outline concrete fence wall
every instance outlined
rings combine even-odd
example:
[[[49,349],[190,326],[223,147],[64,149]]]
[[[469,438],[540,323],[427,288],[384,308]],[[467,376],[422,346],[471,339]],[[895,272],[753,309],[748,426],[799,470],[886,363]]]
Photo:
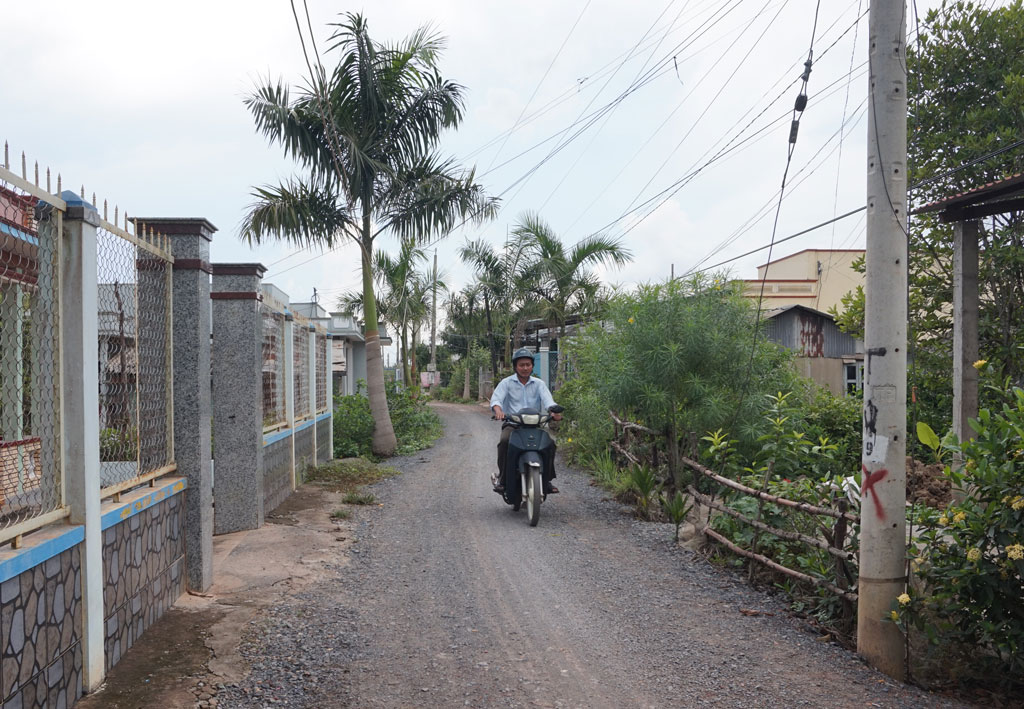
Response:
[[[260,264],[209,264],[209,245],[216,228],[204,219],[136,219],[132,226],[112,224],[81,196],[68,192],[55,196],[0,166],[0,210],[11,225],[0,236],[0,369],[41,371],[39,345],[26,349],[24,332],[39,340],[45,305],[59,302],[59,370],[25,379],[34,390],[5,386],[0,394],[0,438],[5,476],[15,492],[0,496],[0,707],[65,707],[100,686],[106,674],[185,591],[207,592],[213,581],[213,534],[254,528],[301,482],[305,468],[328,460],[332,452],[328,337],[322,323],[285,311],[280,313],[290,336],[281,377],[267,373]],[[114,484],[104,483],[98,412],[113,383],[124,388],[115,403],[128,401],[133,386],[139,413],[123,415],[126,442],[134,435],[161,446],[159,455],[118,462],[127,472]],[[119,314],[108,332],[100,327],[97,234],[124,240],[128,251],[112,297]],[[164,285],[167,319],[158,323],[138,308],[151,284]],[[152,388],[158,358],[169,369],[163,398],[141,395]],[[281,396],[280,415],[264,412],[267,391]],[[117,355],[103,360],[103,336],[117,339]],[[152,256],[172,262],[156,284]],[[59,393],[59,406],[39,398],[44,384]],[[13,417],[11,399],[25,402],[26,417]],[[166,343],[146,354],[142,335]],[[296,407],[296,389],[307,399]],[[39,265],[50,264],[60,272],[50,273]]]

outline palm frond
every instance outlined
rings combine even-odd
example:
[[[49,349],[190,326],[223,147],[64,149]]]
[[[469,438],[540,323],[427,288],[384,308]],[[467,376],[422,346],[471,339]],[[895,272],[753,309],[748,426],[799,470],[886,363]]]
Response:
[[[354,235],[357,225],[345,204],[338,202],[334,193],[328,188],[294,179],[282,185],[254,188],[252,193],[256,200],[250,207],[240,227],[240,236],[251,243],[261,243],[271,238],[278,239],[302,246],[321,246],[328,249],[332,248],[345,238]]]

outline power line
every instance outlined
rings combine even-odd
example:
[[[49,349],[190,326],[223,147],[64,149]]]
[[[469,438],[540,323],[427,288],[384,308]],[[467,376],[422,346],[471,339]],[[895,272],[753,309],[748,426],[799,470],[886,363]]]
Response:
[[[526,111],[536,95],[541,86],[553,67],[589,6],[592,0],[587,0],[587,2],[567,34],[561,45],[549,64],[547,69],[543,74],[513,125],[506,135],[504,140],[492,159],[491,163],[486,170],[489,170],[506,145],[508,140],[516,129]]]

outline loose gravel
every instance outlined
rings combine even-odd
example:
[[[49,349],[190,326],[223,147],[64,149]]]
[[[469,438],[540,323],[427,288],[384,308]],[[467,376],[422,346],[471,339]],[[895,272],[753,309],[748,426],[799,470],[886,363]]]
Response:
[[[271,607],[250,626],[240,651],[252,667],[243,682],[219,687],[214,699],[219,707],[772,707],[958,707],[967,705],[890,680],[841,647],[820,639],[807,623],[791,616],[782,600],[749,587],[739,575],[673,543],[672,525],[640,523],[575,470],[561,468],[558,480],[562,493],[543,503],[539,527],[528,528],[524,512],[514,513],[490,489],[488,478],[499,431],[481,407],[438,404],[447,432],[434,448],[390,463],[403,474],[371,486],[380,506],[353,508],[351,560],[345,566],[327,564],[326,580]]]

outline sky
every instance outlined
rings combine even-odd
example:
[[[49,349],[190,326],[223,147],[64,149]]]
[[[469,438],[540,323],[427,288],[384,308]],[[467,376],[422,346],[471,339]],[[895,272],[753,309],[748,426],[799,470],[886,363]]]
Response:
[[[395,42],[427,23],[448,40],[439,65],[444,76],[466,87],[463,125],[445,134],[438,149],[475,173],[490,194],[501,197],[501,211],[492,222],[460,228],[432,245],[447,283],[459,289],[472,279],[456,252],[467,239],[483,238],[500,247],[521,214],[536,211],[567,245],[598,233],[621,240],[634,259],[622,269],[601,269],[605,281],[625,286],[677,276],[724,262],[734,277],[754,278],[768,251],[734,258],[769,243],[787,156],[792,110],[813,38],[813,65],[776,229],[777,240],[863,206],[865,194],[867,0],[834,0],[817,4],[808,0],[590,0],[500,3],[463,0],[380,0],[366,4],[307,0],[310,20],[323,61],[328,67],[337,55],[325,51],[331,27],[346,12],[364,12],[373,39]],[[213,262],[260,262],[267,267],[266,279],[300,302],[316,295],[330,311],[342,293],[360,288],[357,251],[350,245],[325,254],[274,243],[251,247],[237,236],[254,186],[279,183],[296,169],[257,132],[242,100],[267,79],[300,85],[307,70],[289,0],[185,0],[162,4],[115,0],[47,0],[45,17],[32,3],[5,3],[0,48],[0,140],[9,143],[13,168],[22,155],[62,176],[63,185],[139,217],[205,217],[218,228],[210,249]],[[776,246],[773,259],[809,248],[858,249],[865,245],[862,213]],[[377,247],[395,252],[395,240],[384,237]],[[916,2],[921,17],[935,1]],[[911,2],[907,26],[916,26]]]

